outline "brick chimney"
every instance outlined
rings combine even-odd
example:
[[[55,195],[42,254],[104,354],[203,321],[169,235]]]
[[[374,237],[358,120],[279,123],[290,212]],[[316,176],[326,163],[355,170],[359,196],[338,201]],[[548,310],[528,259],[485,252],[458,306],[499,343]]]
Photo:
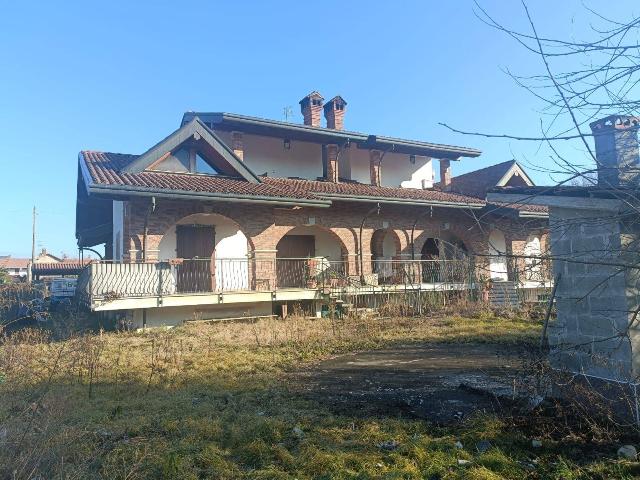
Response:
[[[598,175],[598,186],[605,188],[624,186],[638,186],[640,182],[640,156],[638,136],[638,130],[640,126],[640,118],[626,115],[612,115],[589,124],[594,136]]]
[[[338,95],[327,102],[324,107],[324,113],[327,124],[327,128],[331,129],[344,130],[344,116],[347,104],[345,100]]]
[[[324,99],[317,91],[313,91],[302,99],[300,102],[301,112],[304,118],[304,124],[309,126],[320,127],[321,121],[321,115]]]

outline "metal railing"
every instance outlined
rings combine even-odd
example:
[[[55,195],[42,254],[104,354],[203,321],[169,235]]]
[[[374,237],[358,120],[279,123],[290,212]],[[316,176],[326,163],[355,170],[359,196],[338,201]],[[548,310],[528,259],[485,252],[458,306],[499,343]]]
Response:
[[[280,289],[315,289],[325,294],[340,291],[362,290],[366,287],[387,286],[401,286],[405,288],[466,289],[477,287],[482,270],[477,268],[473,257],[453,260],[374,260],[371,265],[371,273],[360,274],[355,264],[349,265],[344,261],[330,261],[325,258],[268,258],[176,259],[167,262],[143,263],[118,263],[106,261],[90,263],[79,276],[77,292],[80,299],[87,304],[125,298],[160,297],[185,294],[203,294],[250,291],[274,291]],[[549,270],[546,266],[539,271],[545,274]]]
[[[443,259],[431,260],[373,260],[373,271],[377,276],[378,285],[394,285],[406,283],[417,284],[428,283],[432,284],[447,283],[473,283],[473,272],[474,266],[471,258],[456,260],[447,260]]]

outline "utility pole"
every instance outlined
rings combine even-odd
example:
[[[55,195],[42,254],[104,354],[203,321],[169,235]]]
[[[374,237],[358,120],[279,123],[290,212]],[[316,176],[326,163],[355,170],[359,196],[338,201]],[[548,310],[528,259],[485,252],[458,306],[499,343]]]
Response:
[[[32,270],[35,259],[36,237],[36,208],[34,205],[32,213],[32,240],[31,257],[31,261],[28,270],[27,275],[28,283],[31,284],[33,280]]]

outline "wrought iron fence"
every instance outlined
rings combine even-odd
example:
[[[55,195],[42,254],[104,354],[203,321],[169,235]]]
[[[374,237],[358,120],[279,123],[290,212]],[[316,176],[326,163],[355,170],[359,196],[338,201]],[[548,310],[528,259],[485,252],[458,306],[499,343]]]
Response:
[[[477,269],[473,256],[465,259],[447,260],[375,260],[372,265],[372,274],[360,275],[359,271],[349,271],[347,261],[329,261],[324,258],[253,258],[173,260],[169,262],[133,263],[95,262],[87,266],[80,276],[78,282],[78,297],[88,304],[122,298],[159,297],[184,294],[205,294],[236,291],[273,291],[279,289],[316,289],[325,293],[347,289],[360,289],[380,285],[398,285],[410,288],[428,288],[425,284],[437,289],[467,289],[477,286],[482,271]],[[540,272],[546,273],[548,268],[541,265]]]
[[[456,260],[377,260],[373,260],[373,271],[377,276],[377,283],[381,285],[394,285],[407,283],[414,284],[427,283],[431,284],[450,283],[473,283],[474,267],[472,258]]]

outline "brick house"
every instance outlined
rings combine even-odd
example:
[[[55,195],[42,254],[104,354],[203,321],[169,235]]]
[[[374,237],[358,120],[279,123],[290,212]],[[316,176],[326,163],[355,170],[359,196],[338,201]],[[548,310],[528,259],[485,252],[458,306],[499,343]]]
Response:
[[[343,128],[347,102],[339,95],[326,102],[317,91],[300,100],[303,125],[228,113],[186,112],[177,130],[141,155],[88,151],[79,153],[76,235],[80,249],[104,244],[107,261],[92,263],[81,280],[88,304],[95,310],[127,310],[136,325],[171,324],[187,319],[268,315],[281,306],[297,301],[314,306],[319,313],[328,299],[325,287],[375,292],[405,288],[450,288],[469,283],[467,278],[443,278],[453,274],[455,262],[468,262],[469,257],[495,281],[515,281],[504,255],[529,249],[545,250],[546,209],[486,203],[482,190],[465,193],[461,182],[451,176],[451,163],[481,155],[476,149],[352,132]],[[484,175],[484,192],[497,185],[534,185],[520,166],[501,166],[502,175]],[[434,162],[438,163],[441,181],[434,186]],[[327,127],[320,126],[323,112]]]

